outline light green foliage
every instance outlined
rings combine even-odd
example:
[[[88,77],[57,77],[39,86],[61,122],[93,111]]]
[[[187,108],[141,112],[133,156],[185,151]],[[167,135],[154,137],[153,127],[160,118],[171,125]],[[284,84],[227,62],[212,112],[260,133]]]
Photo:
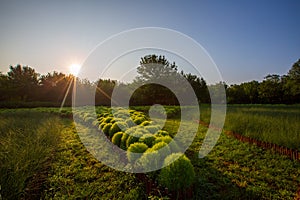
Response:
[[[133,163],[138,159],[141,157],[142,153],[144,153],[148,148],[148,146],[146,144],[138,142],[132,144],[128,147],[127,152],[127,157],[129,162]],[[139,154],[132,154],[134,153],[141,153]]]
[[[161,169],[158,180],[159,180],[159,184],[170,189],[172,191],[177,191],[180,189],[182,189],[190,187],[194,181],[195,177],[194,167],[193,166],[190,161],[186,156],[179,153],[175,153],[177,154],[172,154],[166,157],[164,164],[169,166],[167,166]]]
[[[112,138],[112,143],[120,147],[121,141],[121,139],[124,133],[122,132],[118,132],[114,134]]]

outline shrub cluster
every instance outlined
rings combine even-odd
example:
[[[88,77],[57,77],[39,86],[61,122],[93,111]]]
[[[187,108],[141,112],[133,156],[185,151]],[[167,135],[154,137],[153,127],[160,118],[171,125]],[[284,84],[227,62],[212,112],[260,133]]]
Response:
[[[106,111],[102,111],[102,113],[97,115],[98,119],[96,121],[87,113],[83,114],[82,116],[83,121],[97,127],[108,137],[110,138],[113,144],[126,151],[128,161],[133,164],[136,164],[147,171],[151,171],[153,168],[158,169],[165,166],[160,172],[155,172],[154,178],[158,180],[159,184],[172,190],[182,189],[190,186],[194,179],[194,169],[189,159],[185,156],[179,153],[179,147],[167,131],[162,130],[145,116],[142,112],[131,110],[129,112],[122,109],[116,110],[115,108],[113,115],[108,108]]]

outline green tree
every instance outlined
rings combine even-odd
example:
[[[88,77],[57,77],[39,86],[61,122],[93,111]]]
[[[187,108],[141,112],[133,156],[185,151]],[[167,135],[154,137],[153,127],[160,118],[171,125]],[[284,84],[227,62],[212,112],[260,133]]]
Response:
[[[209,93],[206,82],[203,78],[200,78],[196,75],[190,74],[192,73],[184,74],[184,73],[182,70],[181,73],[186,79],[189,82],[193,89],[197,97],[199,102],[202,103],[209,103],[210,101]]]
[[[139,85],[144,84],[140,87],[134,93],[131,100],[131,104],[146,105],[151,105],[156,103],[159,104],[171,104],[175,105],[179,103],[178,102],[173,92],[168,88],[158,83],[163,83],[171,85],[176,85],[176,79],[178,76],[177,67],[174,63],[170,64],[168,60],[164,56],[150,55],[141,58],[140,64],[137,69],[138,75],[134,81],[133,85]]]
[[[40,79],[39,80],[40,84],[40,88],[39,92],[40,96],[38,100],[43,101],[51,102],[59,104],[61,103],[69,88],[69,92],[68,92],[65,104],[70,105],[71,103],[71,95],[73,87],[69,84],[73,84],[73,77],[71,76],[67,76],[64,74],[55,71],[51,73],[47,73],[47,75],[42,75]]]
[[[287,103],[299,103],[300,101],[300,58],[298,61],[293,64],[292,68],[288,71],[287,75],[283,77],[284,87],[283,85],[285,98]]]
[[[279,75],[274,74],[272,75],[267,75],[261,83],[260,83],[258,92],[261,99],[263,103],[272,103],[270,104],[282,103],[283,97],[283,90],[281,78]]]
[[[8,100],[9,99],[8,90],[8,77],[0,72],[0,92],[1,96],[0,97],[0,101]]]
[[[35,100],[36,94],[38,87],[38,78],[39,74],[35,72],[36,71],[32,68],[28,66],[22,66],[19,64],[14,67],[10,65],[10,71],[8,72],[9,88],[10,86],[12,92],[11,96],[16,100],[20,100],[25,101]]]
[[[112,80],[108,79],[107,80],[99,79],[97,82],[97,87],[95,100],[97,105],[111,105],[111,99],[112,93],[114,89],[117,84],[117,81]]]

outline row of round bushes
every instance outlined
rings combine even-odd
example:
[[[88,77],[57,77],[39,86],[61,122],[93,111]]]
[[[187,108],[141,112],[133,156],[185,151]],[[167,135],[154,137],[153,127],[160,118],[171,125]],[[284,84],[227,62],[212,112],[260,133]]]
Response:
[[[130,163],[139,165],[144,169],[149,170],[162,167],[163,165],[167,166],[161,169],[159,175],[157,172],[154,178],[159,182],[159,184],[171,190],[176,190],[190,187],[194,179],[194,169],[189,159],[184,154],[171,152],[179,152],[179,148],[175,142],[172,142],[172,138],[167,131],[161,130],[158,125],[153,124],[153,122],[148,120],[146,116],[141,112],[129,109],[130,119],[127,112],[121,109],[114,112],[114,115],[109,111],[98,114],[96,122],[92,116],[87,113],[83,114],[81,113],[83,121],[89,124],[92,124],[102,131],[106,136],[110,138],[113,144],[116,145],[122,149],[127,151],[127,158]]]

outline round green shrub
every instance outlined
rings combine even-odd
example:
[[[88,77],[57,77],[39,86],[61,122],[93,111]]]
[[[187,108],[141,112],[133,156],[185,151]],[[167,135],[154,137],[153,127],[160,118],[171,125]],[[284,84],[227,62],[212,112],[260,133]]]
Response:
[[[150,148],[150,151],[158,151],[158,163],[161,167],[163,165],[164,161],[164,160],[167,156],[171,154],[171,151],[167,143],[163,142],[158,142],[160,143],[157,143]],[[159,151],[160,149],[164,148],[163,150]]]
[[[124,131],[127,127],[127,124],[124,122],[115,122],[111,127],[109,133],[109,137],[112,138],[114,134],[120,131]]]
[[[128,119],[124,122],[129,126],[127,127],[131,127],[135,126],[135,124],[132,119]]]
[[[127,157],[129,162],[133,163],[142,156],[142,152],[143,154],[148,148],[148,146],[146,144],[137,142],[132,144],[128,147],[127,152]],[[138,153],[140,154],[137,154]]]
[[[151,124],[153,122],[149,121],[145,121],[140,124],[142,126],[147,126]]]
[[[149,134],[144,134],[139,140],[139,142],[145,143],[149,148],[153,146],[153,143],[156,138],[155,135],[151,134],[147,133]]]
[[[163,130],[160,130],[156,133],[160,136],[169,136],[169,133],[168,132]]]
[[[175,153],[170,155],[165,159],[164,164],[168,166],[162,168],[158,178],[158,181],[161,186],[166,187],[172,191],[178,191],[176,190],[187,188],[191,186],[195,178],[195,174],[193,165],[192,165],[190,160],[183,154],[179,153]]]
[[[172,152],[178,152],[180,151],[179,147],[174,140],[172,143],[172,141],[173,139],[169,136],[160,136],[162,137],[158,137],[154,140],[153,145],[158,144],[156,143],[164,142],[168,144],[171,151]]]
[[[155,141],[154,141],[153,145],[160,142],[170,143],[172,140],[173,139],[169,136],[159,136],[161,137],[156,137]]]
[[[102,121],[105,123],[110,123],[113,119],[113,117],[107,117]]]
[[[126,150],[127,149],[126,144],[127,138],[130,136],[128,134],[124,133],[121,139],[120,146],[121,149]]]
[[[159,127],[154,125],[149,125],[151,126],[146,126],[145,129],[149,132],[153,134],[160,130],[160,128]]]
[[[157,151],[152,151],[149,149],[147,149],[143,154],[137,161],[137,163],[143,170],[148,171],[153,171],[153,169],[158,169],[158,159],[157,159],[159,156]]]
[[[112,138],[112,142],[113,144],[118,146],[119,147],[120,147],[121,141],[121,139],[124,133],[122,132],[117,132],[117,134],[116,132]]]
[[[156,150],[158,150],[166,146],[168,147],[165,149],[171,150],[167,148],[169,148],[167,143],[166,143],[162,141],[160,142],[155,144],[150,148],[155,151]]]
[[[103,122],[98,126],[100,127],[98,128],[102,130],[103,128],[107,123]]]
[[[143,121],[144,123],[145,118],[144,120],[144,117],[137,117],[134,119],[134,122],[136,125],[140,125]]]
[[[132,144],[136,142],[138,142],[138,141],[142,135],[142,133],[136,132],[132,135],[129,135],[128,139],[127,137],[126,146],[127,148]]]
[[[110,129],[112,125],[112,123],[108,123],[105,125],[104,126],[102,130],[104,133],[104,134],[108,136],[109,134]]]

